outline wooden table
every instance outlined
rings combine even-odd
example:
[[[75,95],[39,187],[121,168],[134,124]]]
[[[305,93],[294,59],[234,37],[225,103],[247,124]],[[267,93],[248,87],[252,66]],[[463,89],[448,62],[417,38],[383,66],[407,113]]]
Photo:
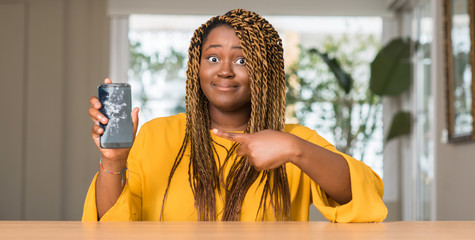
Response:
[[[92,222],[66,221],[58,222],[48,221],[0,221],[0,239],[4,240],[13,239],[63,239],[67,240],[82,239],[207,239],[225,239],[229,240],[238,239],[248,240],[255,239],[283,239],[287,240],[318,239],[322,240],[329,239],[360,239],[364,240],[375,239],[381,240],[388,239],[428,239],[433,240],[442,239],[457,240],[468,239],[475,240],[475,222],[438,222],[399,222],[377,223],[354,223],[348,224],[321,222],[185,222]]]

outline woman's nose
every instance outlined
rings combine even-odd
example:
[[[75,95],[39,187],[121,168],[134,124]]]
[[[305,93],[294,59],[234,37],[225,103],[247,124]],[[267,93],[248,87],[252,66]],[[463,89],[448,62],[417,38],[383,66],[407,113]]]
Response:
[[[218,76],[225,78],[231,78],[235,76],[234,73],[232,65],[232,62],[224,61],[226,62],[221,63],[220,66],[221,64],[218,74]]]

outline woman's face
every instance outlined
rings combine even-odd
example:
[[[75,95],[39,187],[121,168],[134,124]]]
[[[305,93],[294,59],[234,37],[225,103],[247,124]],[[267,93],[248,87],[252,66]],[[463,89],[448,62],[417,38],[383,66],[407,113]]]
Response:
[[[225,26],[219,26],[212,29],[202,47],[199,76],[201,88],[209,103],[210,110],[218,110],[222,112],[250,111],[251,101],[251,94],[248,74],[242,49],[239,40],[231,27]]]

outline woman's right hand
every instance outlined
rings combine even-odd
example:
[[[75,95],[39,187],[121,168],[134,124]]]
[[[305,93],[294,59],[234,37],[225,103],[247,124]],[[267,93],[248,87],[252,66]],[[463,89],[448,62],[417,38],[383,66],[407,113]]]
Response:
[[[124,187],[124,174],[116,174],[119,172],[123,172],[127,165],[127,159],[130,149],[131,148],[104,149],[100,147],[100,136],[104,133],[104,129],[99,124],[107,125],[108,119],[98,110],[101,108],[101,104],[96,96],[90,98],[90,102],[89,115],[94,124],[91,129],[91,135],[94,142],[101,153],[102,161],[101,168],[104,170],[98,172],[96,183],[96,202],[98,217],[99,220],[115,203],[119,197]],[[138,108],[134,108],[131,113],[133,129],[134,140],[138,124]],[[103,83],[107,84],[112,83],[111,79],[106,78]],[[112,174],[108,173],[116,172]]]
[[[101,123],[105,126],[108,122],[108,119],[98,110],[101,108],[101,104],[96,96],[94,96],[89,99],[91,105],[88,111],[91,119],[94,123],[91,130],[91,135],[94,142],[101,153],[102,157],[102,161],[108,165],[114,165],[116,166],[111,166],[115,170],[120,169],[126,162],[130,149],[131,148],[126,148],[108,149],[100,147],[100,135],[103,135],[104,129],[98,124]],[[138,124],[138,116],[139,108],[134,108],[131,113],[131,115],[133,126],[133,133],[134,139],[137,130]],[[105,84],[113,83],[108,77],[104,81]]]

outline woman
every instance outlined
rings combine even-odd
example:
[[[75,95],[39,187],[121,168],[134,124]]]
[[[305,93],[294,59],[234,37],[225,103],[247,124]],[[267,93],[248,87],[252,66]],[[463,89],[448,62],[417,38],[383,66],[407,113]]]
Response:
[[[103,130],[97,123],[107,124],[107,119],[98,111],[100,104],[95,96],[91,98],[90,117],[96,123],[92,129],[92,136],[102,155],[100,170],[91,185],[85,202],[83,220],[252,220],[308,220],[309,206],[312,202],[328,220],[336,222],[375,222],[384,220],[388,212],[382,201],[383,187],[381,179],[365,164],[339,152],[314,131],[299,125],[285,125],[285,81],[282,42],[276,31],[266,20],[255,13],[241,9],[237,9],[211,19],[196,30],[190,44],[186,88],[186,113],[153,120],[143,125],[131,149],[101,149],[98,142]],[[138,108],[132,111],[134,130],[138,122]],[[124,174],[128,167],[128,182],[123,185]]]

